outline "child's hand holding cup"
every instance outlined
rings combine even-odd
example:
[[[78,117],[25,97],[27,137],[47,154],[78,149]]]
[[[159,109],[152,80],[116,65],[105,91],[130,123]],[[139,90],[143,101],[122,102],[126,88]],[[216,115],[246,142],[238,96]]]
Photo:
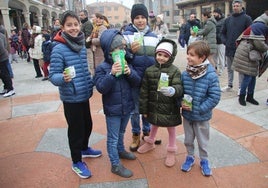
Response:
[[[70,67],[66,67],[64,70],[64,79],[66,82],[70,82],[72,79],[73,78],[77,75],[76,74],[74,66],[68,66]]]
[[[188,94],[184,94],[184,96],[182,100],[182,107],[184,110],[188,110],[191,111],[192,109],[192,102],[193,98],[189,95]]]

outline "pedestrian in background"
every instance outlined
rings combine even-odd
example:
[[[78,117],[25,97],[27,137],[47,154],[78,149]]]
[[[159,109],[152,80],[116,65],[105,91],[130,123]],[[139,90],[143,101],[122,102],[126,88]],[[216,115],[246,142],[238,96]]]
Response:
[[[228,85],[222,88],[222,92],[228,92],[233,91],[233,89],[234,71],[231,69],[236,49],[236,40],[240,35],[247,27],[251,25],[252,21],[251,17],[246,14],[242,9],[242,0],[233,0],[232,4],[233,12],[230,16],[226,18],[222,27],[221,38],[222,42],[225,46],[225,52],[227,68],[228,78]],[[242,81],[243,75],[239,73],[239,77],[238,96],[240,93],[240,86]],[[234,24],[231,23],[236,23]]]
[[[186,26],[185,40],[188,46],[189,44],[189,39],[191,35],[191,27],[192,29],[195,25],[199,30],[201,28],[200,21],[197,19],[195,14],[193,13],[191,13],[189,19],[188,21],[187,19]]]
[[[238,46],[233,60],[232,69],[244,75],[241,84],[241,88],[238,101],[241,106],[246,106],[246,101],[250,103],[255,105],[259,105],[259,102],[254,99],[254,95],[256,82],[256,77],[259,73],[259,65],[260,67],[259,61],[263,61],[264,53],[267,53],[268,49],[268,25],[267,27],[268,19],[268,11],[263,15],[267,15],[263,22],[259,21],[253,22],[240,36],[237,40]]]
[[[43,34],[43,41],[42,45],[43,59],[44,63],[42,69],[44,74],[44,78],[41,80],[44,81],[48,80],[49,72],[48,67],[50,64],[50,60],[52,48],[52,44],[50,38],[52,37],[48,34]]]
[[[223,14],[219,8],[217,8],[213,11],[213,15],[217,22],[216,25],[216,34],[217,48],[215,56],[215,63],[219,77],[222,74],[225,67],[226,62],[225,59],[225,46],[222,42],[221,37],[221,32],[223,24],[225,19]]]
[[[204,176],[208,176],[212,175],[212,171],[209,165],[208,156],[209,131],[210,127],[209,122],[212,116],[212,111],[215,106],[219,103],[221,94],[218,77],[213,67],[207,59],[210,54],[210,48],[205,41],[197,41],[190,44],[187,48],[187,59],[188,63],[186,69],[182,74],[182,82],[184,90],[184,98],[182,104],[182,110],[184,133],[185,135],[184,142],[187,152],[187,156],[185,162],[182,164],[181,169],[182,171],[186,172],[190,171],[195,161],[194,153],[195,147],[194,143],[195,137],[197,140],[199,152],[200,162],[201,171]]]
[[[93,81],[89,72],[88,69],[85,44],[85,38],[83,32],[81,32],[79,17],[72,11],[66,11],[62,14],[61,23],[61,29],[54,38],[55,45],[52,50],[49,77],[49,79],[54,85],[59,87],[60,98],[63,103],[64,114],[68,125],[68,138],[72,161],[73,160],[72,169],[80,178],[87,178],[91,177],[91,173],[85,162],[82,162],[82,157],[98,157],[102,155],[101,150],[95,150],[88,146],[89,140],[92,130],[92,121],[89,100],[93,92]]]
[[[43,67],[43,58],[42,45],[43,41],[41,31],[41,27],[39,26],[33,26],[33,33],[31,37],[29,53],[31,58],[32,58],[36,75],[35,78],[39,78],[43,76],[41,70],[42,65]]]
[[[153,33],[154,33],[158,36],[159,40],[163,38],[166,38],[169,33],[169,31],[167,25],[164,21],[164,15],[162,14],[158,15],[157,14],[156,21],[156,22],[153,29]]]
[[[0,77],[3,83],[4,87],[0,94],[4,96],[2,97],[9,97],[15,94],[15,92],[13,86],[13,85],[10,74],[9,73],[8,67],[9,61],[9,54],[7,48],[8,48],[8,44],[6,36],[6,32],[5,28],[1,25],[0,26]]]
[[[182,18],[180,23],[179,32],[179,36],[178,41],[181,47],[181,49],[184,49],[186,44],[185,38],[186,32],[186,25],[185,20],[186,19]]]
[[[210,11],[206,11],[202,13],[202,20],[204,24],[204,27],[197,32],[197,35],[201,35],[203,38],[208,44],[210,48],[210,54],[208,57],[209,62],[215,67],[216,67],[214,59],[214,54],[215,56],[217,48],[216,41],[216,21],[214,17],[212,15]]]

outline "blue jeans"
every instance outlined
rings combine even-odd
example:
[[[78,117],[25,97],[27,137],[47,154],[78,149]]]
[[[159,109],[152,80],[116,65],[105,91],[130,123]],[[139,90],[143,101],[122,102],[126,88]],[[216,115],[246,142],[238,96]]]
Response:
[[[140,134],[141,130],[140,123],[139,103],[139,95],[140,89],[138,88],[133,88],[132,91],[132,95],[135,107],[132,113],[131,112],[131,117],[132,133]],[[150,131],[150,125],[143,116],[142,118],[142,129],[143,133],[149,133]]]
[[[124,135],[127,124],[129,120],[130,115],[126,115],[122,116],[106,116],[107,136],[107,149],[110,161],[112,165],[117,165],[120,163],[119,154],[121,152],[125,151],[124,144]]]
[[[244,77],[242,81],[241,86],[240,94],[243,95],[250,94],[254,94],[255,87],[256,83],[256,76],[254,76],[244,75]]]

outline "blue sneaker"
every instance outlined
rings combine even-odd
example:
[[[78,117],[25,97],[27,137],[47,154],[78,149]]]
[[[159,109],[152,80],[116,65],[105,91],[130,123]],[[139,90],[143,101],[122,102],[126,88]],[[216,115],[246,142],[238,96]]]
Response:
[[[73,171],[81,178],[87,178],[91,177],[91,173],[87,166],[85,162],[82,162],[80,161],[76,163],[73,163],[72,168]]]
[[[191,169],[191,168],[194,164],[195,158],[192,156],[187,156],[185,161],[183,165],[181,166],[181,170],[185,172],[189,172]]]
[[[202,173],[204,176],[211,176],[212,174],[211,167],[210,169],[208,160],[204,159],[200,161],[200,165]]]
[[[101,156],[102,154],[103,153],[99,150],[95,150],[90,147],[87,148],[89,149],[82,151],[81,150],[82,158],[87,157],[95,158]]]

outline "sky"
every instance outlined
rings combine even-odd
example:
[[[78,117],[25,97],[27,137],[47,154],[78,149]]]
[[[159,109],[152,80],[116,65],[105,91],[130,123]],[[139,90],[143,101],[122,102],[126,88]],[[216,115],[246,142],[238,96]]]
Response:
[[[131,8],[134,3],[134,0],[126,0],[128,1],[124,0],[86,0],[86,4],[89,4],[94,3],[98,1],[99,2],[116,2],[121,4],[122,1],[124,3],[122,4],[129,8]]]

